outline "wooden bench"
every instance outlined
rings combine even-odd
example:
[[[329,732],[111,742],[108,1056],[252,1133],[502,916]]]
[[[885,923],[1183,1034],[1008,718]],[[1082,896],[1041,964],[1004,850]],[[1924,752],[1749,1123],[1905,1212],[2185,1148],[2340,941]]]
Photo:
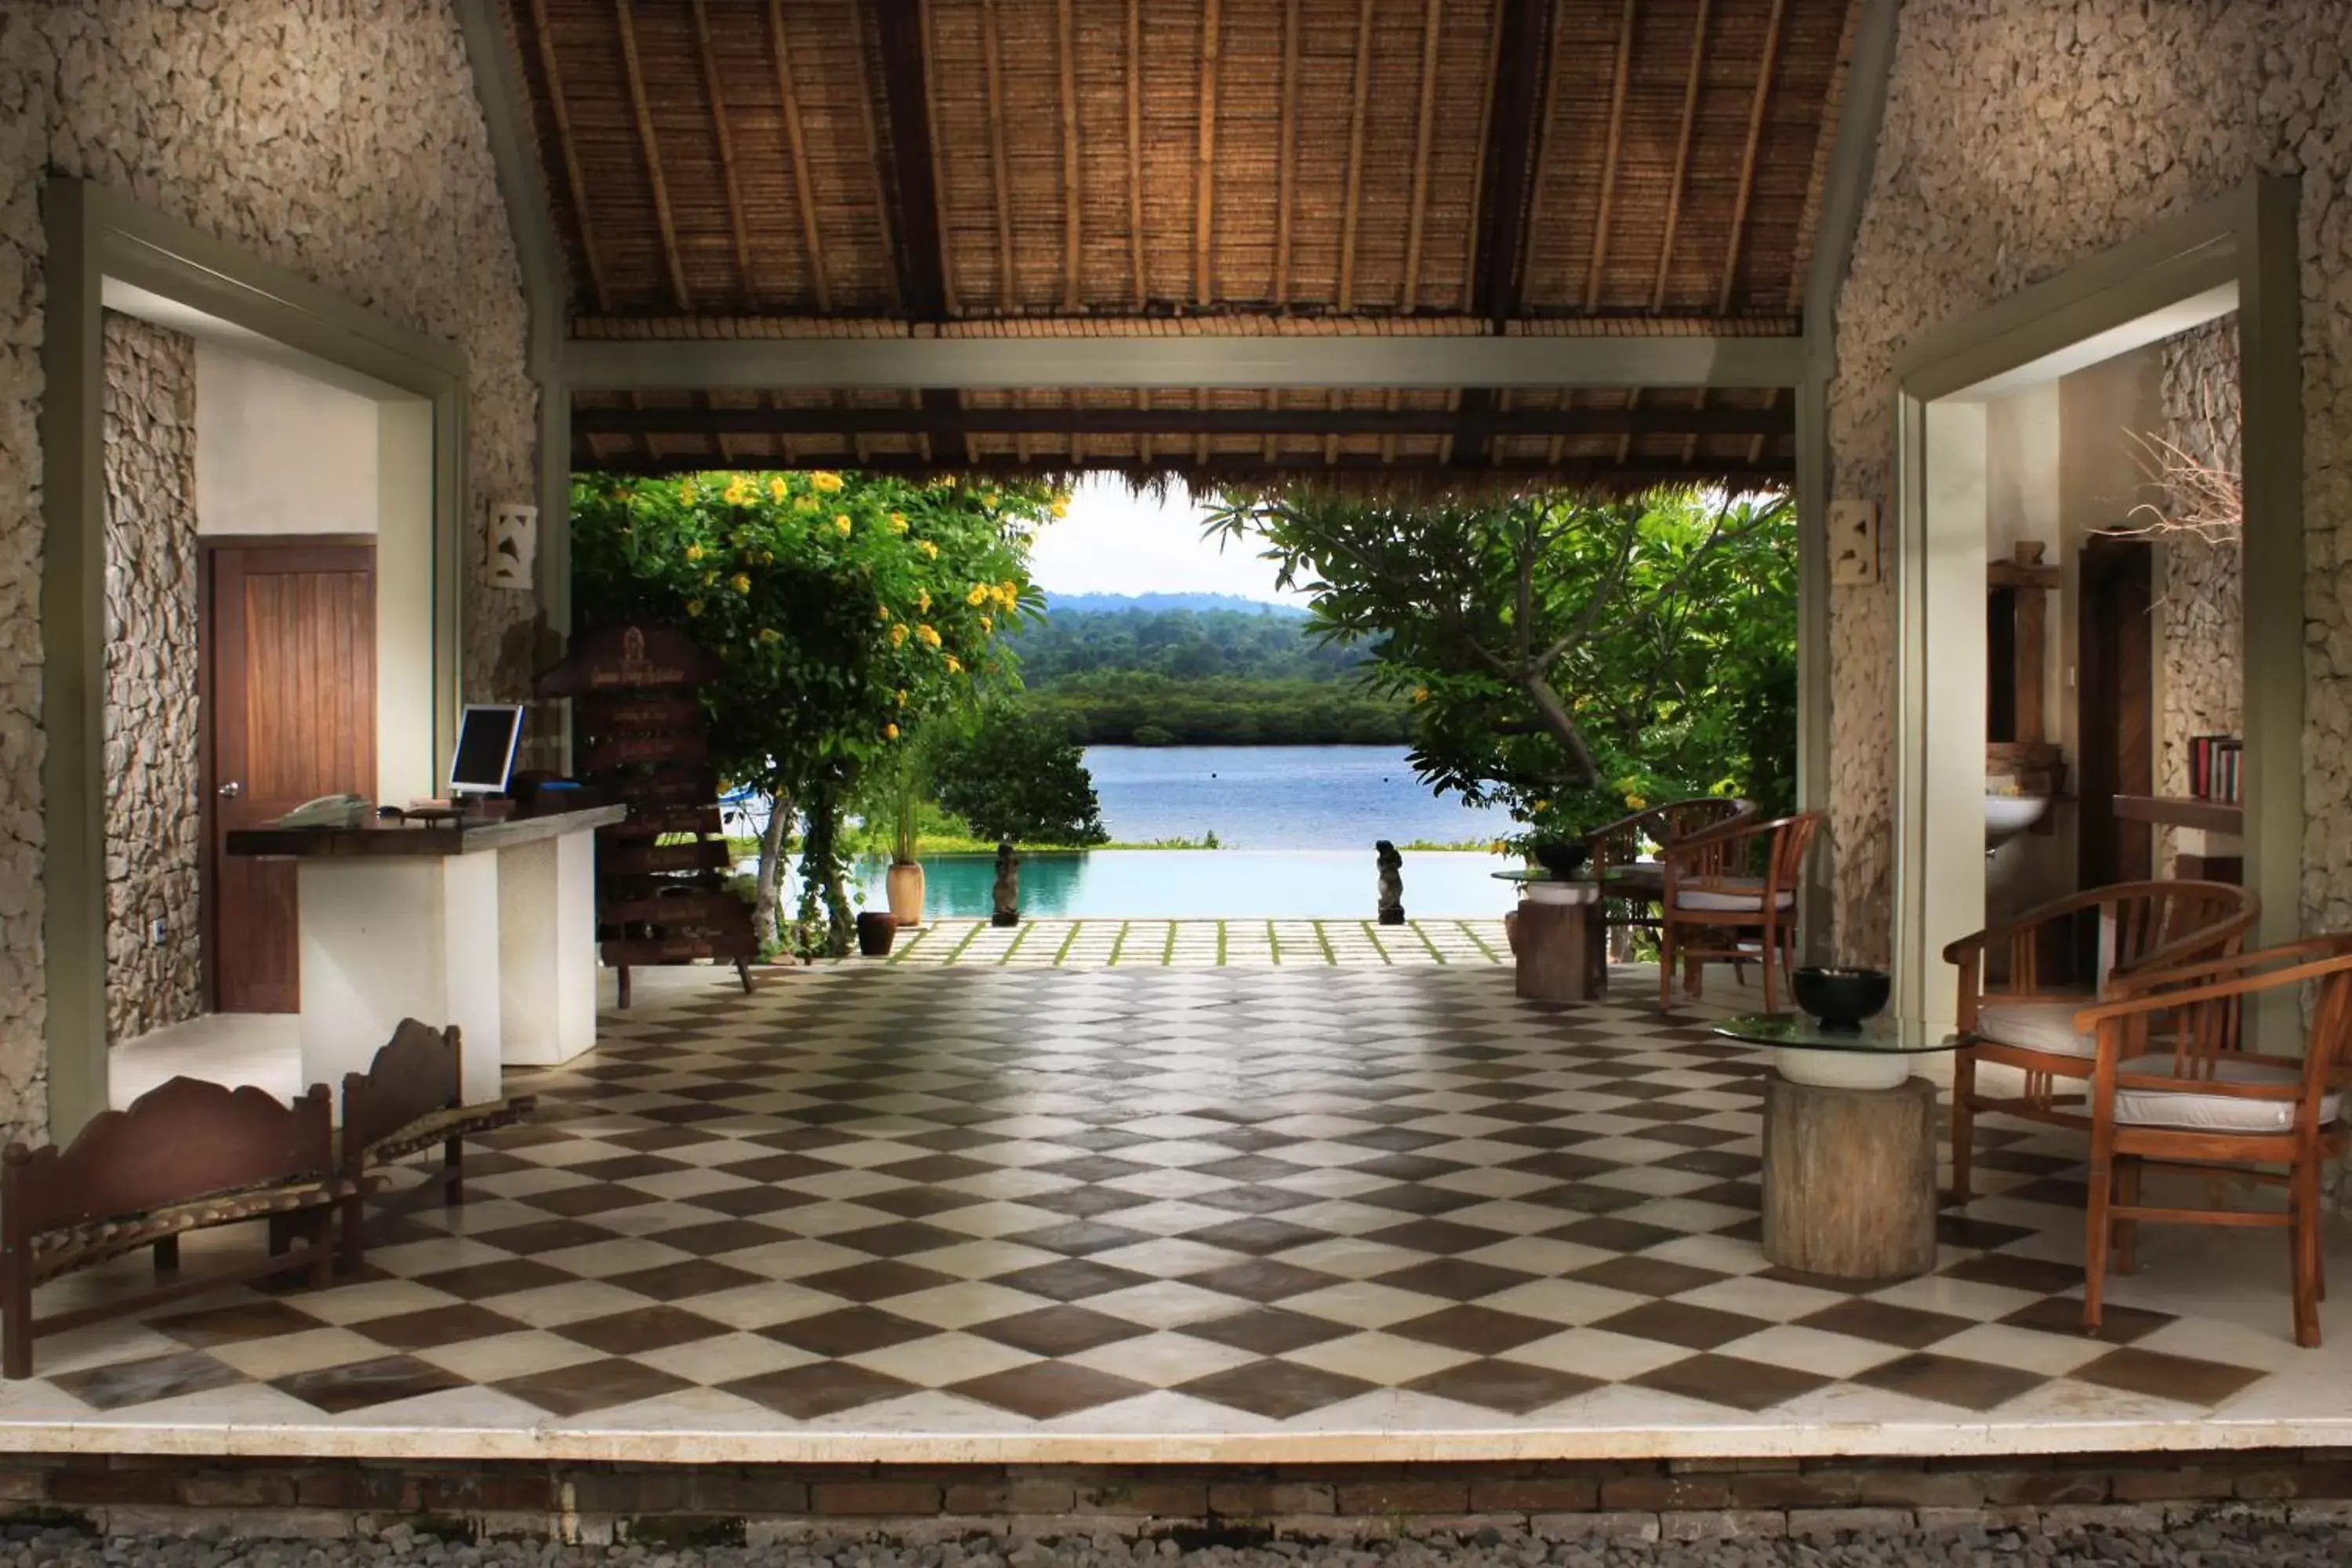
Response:
[[[378,1205],[390,1215],[418,1206],[438,1191],[446,1206],[457,1206],[463,1199],[463,1139],[518,1122],[535,1108],[533,1096],[509,1097],[468,1105],[463,1100],[463,1048],[458,1028],[436,1029],[415,1019],[404,1019],[372,1060],[368,1071],[345,1075],[339,1161],[349,1193],[342,1202],[341,1255],[344,1268],[356,1272],[364,1258],[364,1206],[372,1188],[379,1190]],[[402,1190],[382,1193],[386,1170],[436,1142],[442,1146],[442,1163],[425,1181]]]
[[[332,1219],[337,1206],[353,1195],[351,1178],[336,1168],[329,1089],[320,1084],[290,1107],[257,1087],[235,1089],[181,1076],[140,1097],[128,1110],[100,1114],[65,1149],[11,1143],[0,1156],[0,1376],[16,1381],[32,1376],[34,1339],[283,1272],[304,1269],[313,1286],[328,1284],[332,1272]],[[157,1276],[178,1273],[178,1238],[188,1232],[256,1220],[271,1221],[269,1255],[46,1318],[33,1316],[33,1289],[68,1273],[151,1247]]]

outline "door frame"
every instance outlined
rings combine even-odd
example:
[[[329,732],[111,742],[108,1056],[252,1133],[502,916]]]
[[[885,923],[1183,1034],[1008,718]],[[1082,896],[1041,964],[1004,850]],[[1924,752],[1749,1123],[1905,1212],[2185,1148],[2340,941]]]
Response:
[[[223,550],[283,549],[289,551],[360,549],[368,552],[371,584],[381,584],[376,574],[377,535],[350,533],[295,534],[218,534],[198,535],[197,679],[198,721],[199,871],[199,955],[203,1004],[207,1012],[220,1012],[217,967],[217,824],[218,776],[215,750],[218,709],[215,659],[218,650],[214,604],[215,555]],[[372,689],[369,709],[373,720],[378,704]]]
[[[2146,794],[2155,795],[2155,765],[2160,720],[2157,662],[2160,655],[2154,626],[2156,547],[2147,536],[2092,533],[2085,537],[2079,559],[2075,658],[2082,752],[2073,772],[2082,806],[2078,819],[2077,875],[2084,886],[2096,873],[2092,812],[2093,784],[2106,784],[2121,754],[2095,758],[2094,700],[2105,698],[2114,645],[2096,634],[2120,625],[2128,612],[2094,619],[2116,578],[2136,574],[2147,603],[2140,614],[2149,642],[2143,698],[2147,710],[2147,742],[2138,761],[2147,777]],[[2156,874],[2155,829],[2147,824],[2137,825],[2148,836],[2148,877]],[[2095,738],[2111,742],[2116,735],[2106,731]],[[2130,781],[2116,776],[2116,793]],[[2113,880],[2137,879],[2122,877],[2119,864]],[[2107,716],[2119,721],[2121,710]]]
[[[436,755],[454,734],[462,670],[461,525],[467,464],[467,358],[457,344],[426,335],[102,184],[55,174],[43,184],[46,300],[41,356],[46,383],[37,421],[43,462],[42,642],[44,886],[42,961],[46,999],[47,1124],[51,1140],[63,1142],[108,1106],[104,717],[106,657],[103,314],[111,292],[136,314],[202,316],[248,334],[253,352],[289,356],[430,405],[434,746]]]
[[[1948,462],[1929,463],[1931,451],[1957,450],[1987,395],[2062,370],[2096,362],[2234,310],[2239,323],[2244,510],[2245,881],[2263,900],[2254,941],[2264,945],[2292,941],[2301,931],[2301,860],[2305,816],[2302,748],[2305,689],[2302,604],[2305,550],[2299,185],[2292,176],[2255,174],[2232,191],[1984,309],[1924,333],[1895,358],[1894,581],[1896,660],[1894,918],[1897,1008],[1948,1026],[1956,985],[1938,952],[1946,941],[1981,923],[1981,879],[1973,892],[1979,919],[1967,921],[1969,889],[1956,876],[1953,841],[1969,837],[1958,814],[1976,815],[1981,769],[1953,750],[1966,704],[1953,704],[1940,727],[1928,715],[1935,665],[1955,656],[1948,627],[1931,632],[1930,618],[1948,619],[1962,578],[1980,599],[1984,545],[1968,551]],[[2256,1021],[2294,1007],[2284,992]]]

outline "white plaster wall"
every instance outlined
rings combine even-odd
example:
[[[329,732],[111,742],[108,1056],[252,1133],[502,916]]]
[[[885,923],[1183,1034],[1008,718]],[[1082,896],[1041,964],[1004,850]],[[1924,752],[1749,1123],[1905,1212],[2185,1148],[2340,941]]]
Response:
[[[44,1047],[41,568],[43,479],[37,434],[45,301],[42,181],[48,171],[97,180],[466,352],[470,377],[465,512],[468,547],[476,551],[488,500],[532,495],[537,395],[525,373],[526,319],[518,264],[457,21],[446,0],[227,0],[174,5],[153,0],[18,0],[0,5],[0,1137],[43,1136],[47,1120]],[[467,593],[464,666],[467,695],[483,700],[528,690],[532,595]]]
[[[1836,316],[1837,367],[1829,399],[1832,494],[1874,498],[1892,516],[1893,359],[1903,345],[2236,187],[2258,171],[2302,174],[2306,587],[2304,605],[2267,606],[2260,613],[2301,615],[2306,640],[2303,919],[2307,930],[2352,927],[2352,575],[2344,565],[2352,539],[2352,94],[2344,93],[2352,0],[1904,0],[1877,163]],[[1892,586],[1832,591],[1832,854],[1841,947],[1862,958],[1885,958],[1890,903],[1894,604]]]
[[[380,474],[378,405],[373,399],[201,339],[195,345],[198,528],[205,534],[373,534],[377,532]]]

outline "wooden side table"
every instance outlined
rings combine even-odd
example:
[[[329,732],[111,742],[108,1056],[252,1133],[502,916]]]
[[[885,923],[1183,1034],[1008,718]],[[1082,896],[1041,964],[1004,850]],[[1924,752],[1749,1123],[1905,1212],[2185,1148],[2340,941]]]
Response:
[[[1932,1035],[1916,1020],[1874,1020],[1859,1032],[1829,1031],[1800,1014],[1768,1014],[1727,1018],[1711,1026],[1717,1036],[1773,1048],[1775,1069],[1763,1105],[1763,1253],[1769,1262],[1803,1272],[1844,1279],[1902,1279],[1930,1272],[1937,1258],[1936,1085],[1909,1074],[1914,1057],[1954,1048],[1954,1038]]]
[[[1496,878],[1519,885],[1524,895],[1517,910],[1514,933],[1516,995],[1528,999],[1559,1002],[1590,1001],[1604,994],[1606,978],[1604,932],[1599,885],[1590,880],[1555,878],[1544,871],[1496,872]]]

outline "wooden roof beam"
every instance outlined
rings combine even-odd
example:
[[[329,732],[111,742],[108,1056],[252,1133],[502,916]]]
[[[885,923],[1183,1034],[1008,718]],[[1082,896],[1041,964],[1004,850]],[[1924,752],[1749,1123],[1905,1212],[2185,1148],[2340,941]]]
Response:
[[[1080,312],[1082,294],[1082,192],[1076,60],[1076,45],[1072,0],[1057,0],[1057,40],[1059,76],[1059,105],[1062,131],[1062,190],[1065,221],[1062,310],[1073,316]]]
[[[1549,59],[1546,44],[1553,30],[1552,0],[1503,0],[1502,42],[1482,171],[1478,247],[1474,272],[1473,313],[1486,318],[1498,334],[1521,310],[1528,223],[1537,176],[1537,143],[1544,119]],[[1465,424],[1451,444],[1450,461],[1458,466],[1476,466],[1485,459],[1484,440],[1478,434],[1475,421],[1496,408],[1496,387],[1488,384],[1465,382],[1461,403]]]
[[[791,158],[794,196],[809,262],[814,295],[820,313],[830,313],[832,308],[830,280],[820,227],[820,221],[797,88],[794,81],[782,0],[769,0],[769,32],[788,151]],[[873,131],[869,103],[866,107],[866,130],[870,143]]]
[[[742,298],[746,309],[756,311],[759,306],[749,232],[725,96],[708,16],[708,0],[691,0],[691,12],[699,58],[711,112],[713,132],[719,153]]]
[[[1683,201],[1687,184],[1697,110],[1702,88],[1711,0],[1699,0],[1693,33],[1681,116],[1662,238],[1650,306],[1653,314],[1663,310],[1669,282]]]
[[[1636,35],[1639,0],[1623,0],[1606,135],[1604,142],[1602,183],[1583,296],[1583,309],[1588,315],[1599,310],[1616,195],[1618,171],[1622,154],[1624,115],[1631,77],[1631,63]]]
[[[679,310],[690,312],[695,309],[686,277],[641,68],[631,0],[615,0],[615,14],[628,96],[644,157],[674,302]]]
[[[1442,35],[1443,0],[1424,0],[1424,17],[1413,173],[1405,259],[1400,310],[1409,315],[1416,307],[1422,258],[1434,121],[1435,94]]]
[[[1772,0],[1766,38],[1759,67],[1723,272],[1718,293],[1718,311],[1728,314],[1736,291],[1739,258],[1742,249],[1773,77],[1783,35],[1787,0]]]
[[[611,294],[601,264],[586,196],[586,187],[569,117],[568,100],[547,15],[546,0],[530,0],[531,27],[562,161],[565,171],[567,195],[580,245],[580,257],[599,311],[609,312],[613,308]]]
[[[1462,387],[1598,388],[1797,385],[1806,370],[1804,339],[1766,336],[1102,336],[1087,337],[570,341],[564,344],[564,370],[575,390],[1024,388],[1341,387],[1450,389]]]
[[[938,321],[948,318],[948,285],[929,109],[922,6],[893,1],[874,6],[880,47],[892,209],[890,214],[900,292],[907,310],[917,321]]]
[[[1355,255],[1370,92],[1370,79],[1375,0],[1361,0],[1352,78],[1349,148],[1345,181],[1337,299],[1337,308],[1343,315],[1353,309]]]
[[[1327,461],[1319,447],[1290,451],[1271,464],[1254,454],[1213,454],[1205,462],[1191,455],[1139,460],[1092,459],[1090,471],[1130,474],[1150,479],[1198,477],[1223,483],[1258,475],[1370,474],[1406,479],[1417,471],[1440,472],[1423,462],[1385,463],[1377,454],[1343,454],[1335,461]],[[1787,464],[1678,466],[1651,462],[1630,465],[1608,463],[1556,465],[1514,461],[1495,464],[1481,472],[1506,480],[1518,475],[1567,488],[1581,485],[1631,492],[1664,484],[1715,481],[1743,489],[1788,486],[1791,473]],[[942,469],[1013,475],[1052,472],[1066,465],[1052,456],[1029,464],[1001,453],[945,464],[906,454],[877,454],[862,466],[866,472],[927,474]],[[709,470],[719,466],[712,454],[667,452],[604,459],[600,467],[604,472],[651,475],[680,474]],[[746,459],[768,467],[802,466],[812,458]]]
[[[1466,426],[1478,434],[1517,437],[1582,436],[1727,436],[1768,438],[1789,434],[1792,421],[1784,410],[1720,407],[1701,410],[1664,408],[1519,407],[1462,415],[1446,409],[1274,407],[1213,408],[1028,407],[1009,406],[574,408],[573,427],[579,434],[667,434],[804,436],[932,435],[951,437],[974,434],[1022,437],[1078,431],[1090,436],[1444,436]]]
[[[1213,299],[1213,183],[1219,63],[1223,36],[1220,0],[1206,0],[1202,10],[1194,213],[1193,293],[1196,305],[1206,308]]]
[[[1000,281],[997,297],[1011,313],[1019,314],[1023,309],[1013,234],[1013,199],[1005,141],[1001,37],[995,0],[982,0],[981,20],[983,51],[983,83],[993,210],[999,242]]]
[[[1143,198],[1141,122],[1142,85],[1140,0],[1128,0],[1126,21],[1127,47],[1126,54],[1127,89],[1125,96],[1129,200],[1133,303],[1139,313],[1148,305],[1148,264]]]

